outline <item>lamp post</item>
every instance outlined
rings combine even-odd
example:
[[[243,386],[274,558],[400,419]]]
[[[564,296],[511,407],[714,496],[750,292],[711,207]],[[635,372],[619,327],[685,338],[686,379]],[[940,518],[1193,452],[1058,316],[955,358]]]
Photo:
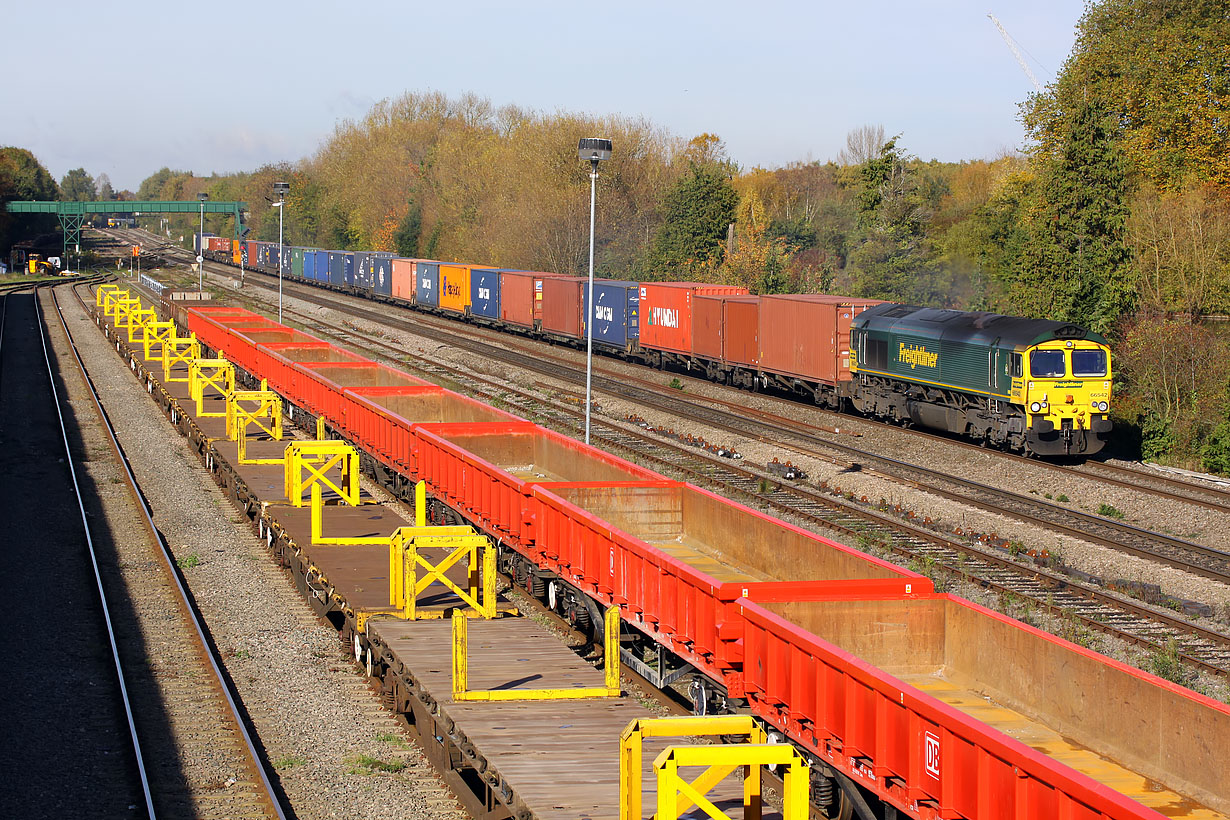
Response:
[[[200,229],[197,242],[197,255],[196,259],[198,266],[199,280],[198,291],[203,293],[203,224],[204,204],[209,198],[208,192],[201,192],[197,194],[200,202]]]
[[[278,322],[282,323],[282,300],[284,258],[283,229],[285,197],[289,189],[289,184],[285,182],[274,182],[273,187],[275,193],[278,197],[278,202],[272,204],[279,209],[279,228],[278,295]]]
[[[603,138],[583,138],[579,140],[578,153],[581,160],[590,162],[591,166],[590,178],[591,184],[590,213],[589,272],[586,325],[587,346],[585,408],[585,444],[590,444],[592,375],[592,355],[593,323],[595,312],[593,291],[594,285],[594,267],[596,187],[599,163],[611,158],[612,146],[611,140]]]

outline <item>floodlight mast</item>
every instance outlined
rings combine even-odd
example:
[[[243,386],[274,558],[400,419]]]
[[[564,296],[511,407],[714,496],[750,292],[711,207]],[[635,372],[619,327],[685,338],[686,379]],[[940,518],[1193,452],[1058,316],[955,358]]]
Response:
[[[198,193],[198,198],[200,202],[200,230],[198,236],[197,244],[198,284],[198,291],[203,293],[203,260],[204,262],[203,249],[204,240],[203,233],[203,224],[204,204],[209,198],[209,194],[203,191]]]
[[[590,230],[588,284],[588,294],[586,304],[586,333],[587,343],[585,409],[585,443],[589,445],[591,434],[592,376],[592,357],[593,323],[595,315],[594,296],[594,258],[595,236],[596,186],[599,162],[611,159],[613,145],[611,140],[603,138],[583,138],[579,140],[578,151],[579,158],[591,164]]]
[[[272,206],[279,208],[279,241],[278,274],[278,322],[282,323],[283,289],[283,256],[285,248],[283,242],[284,208],[286,195],[289,189],[289,184],[285,182],[274,182],[273,187],[279,201]]]

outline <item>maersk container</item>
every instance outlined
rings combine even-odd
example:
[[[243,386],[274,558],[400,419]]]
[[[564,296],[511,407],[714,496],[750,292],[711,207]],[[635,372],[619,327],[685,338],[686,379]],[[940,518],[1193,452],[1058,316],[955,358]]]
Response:
[[[760,358],[759,367],[764,371],[826,384],[850,381],[850,329],[852,318],[882,301],[820,294],[765,296],[761,298],[759,325]]]
[[[582,338],[583,316],[583,288],[588,281],[580,277],[543,277],[542,282],[542,303],[541,330],[546,333],[578,340]]]
[[[374,292],[387,296],[392,296],[392,271],[393,255],[384,253],[374,253],[370,260],[374,285]]]
[[[415,303],[432,307],[438,307],[440,302],[440,263],[432,261],[424,261],[420,260],[415,262],[416,284]]]
[[[693,298],[696,295],[744,295],[748,293],[747,288],[691,282],[664,283],[658,282],[645,282],[640,284],[640,345],[645,348],[686,355],[691,354]]]
[[[470,273],[470,313],[475,316],[491,319],[500,319],[501,289],[501,270],[477,268]]]
[[[625,349],[639,337],[639,282],[595,279],[593,287],[594,295],[594,308],[585,310],[584,315],[593,322],[593,337],[595,341]],[[582,303],[587,306],[589,290],[587,279],[582,286]],[[584,337],[588,332],[583,326],[581,332]]]
[[[391,263],[391,295],[395,298],[409,302],[413,302],[415,297],[415,270],[416,260],[408,258],[394,258]]]

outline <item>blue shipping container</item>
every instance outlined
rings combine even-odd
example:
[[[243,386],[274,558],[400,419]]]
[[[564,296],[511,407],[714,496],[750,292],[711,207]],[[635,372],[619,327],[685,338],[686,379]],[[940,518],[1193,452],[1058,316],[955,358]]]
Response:
[[[593,340],[624,348],[639,336],[639,286],[638,282],[598,279],[594,279],[594,311],[584,310],[584,316],[593,318]],[[582,286],[583,304],[588,305],[588,283]]]
[[[470,309],[472,315],[493,319],[500,319],[500,275],[501,271],[488,269],[473,269],[471,273],[470,281],[471,287],[471,304]]]
[[[293,275],[293,251],[291,246],[282,246],[281,250],[275,249],[275,253],[280,253],[281,269],[281,275],[285,277],[289,277]]]
[[[416,285],[416,303],[435,307],[439,307],[439,262],[431,262],[417,261],[415,265]]]
[[[387,296],[392,296],[392,261],[394,257],[390,254],[373,254],[372,263],[374,270],[373,276],[375,292]]]
[[[361,251],[356,251],[353,255],[354,257],[353,270],[353,283],[356,288],[367,290],[372,290],[373,286],[373,282],[370,276],[370,269],[368,262],[371,255],[369,252]]]
[[[315,260],[315,280],[319,282],[330,282],[329,259],[329,252],[325,250],[318,250],[314,252]]]
[[[329,264],[328,269],[329,276],[328,281],[334,285],[341,286],[345,284],[345,273],[346,267],[345,263],[346,253],[342,251],[328,251]]]
[[[304,249],[303,254],[303,278],[308,281],[314,281],[316,278],[316,260],[317,256],[315,251],[311,249]]]

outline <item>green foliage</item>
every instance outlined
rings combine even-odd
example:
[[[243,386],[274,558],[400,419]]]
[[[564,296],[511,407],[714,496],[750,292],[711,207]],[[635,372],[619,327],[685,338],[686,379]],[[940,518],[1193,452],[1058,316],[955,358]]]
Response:
[[[60,183],[60,201],[95,201],[97,194],[94,179],[81,167],[67,172]]]
[[[393,236],[395,251],[405,257],[417,257],[422,224],[422,215],[421,208],[416,202],[411,202],[409,208],[399,224]]]
[[[1124,518],[1124,513],[1113,506],[1105,503],[1101,503],[1097,511],[1099,515],[1111,518],[1120,519]]]
[[[1205,442],[1201,454],[1201,463],[1203,468],[1210,472],[1225,475],[1230,475],[1230,419],[1225,419],[1219,423]]]
[[[56,200],[59,196],[58,187],[52,177],[30,151],[15,147],[0,147],[0,204],[13,200]],[[6,261],[10,247],[17,242],[32,238],[40,234],[54,230],[58,219],[53,215],[12,215],[0,206],[0,253]]]
[[[722,261],[728,226],[735,221],[739,198],[727,174],[718,165],[689,162],[689,169],[667,193],[662,206],[663,222],[656,234],[648,256],[649,268],[663,278],[669,279],[681,274],[687,274],[715,267]]]
[[[1227,35],[1226,4],[1221,0],[1101,0],[1089,4],[1078,26],[1075,46],[1056,82],[1044,92],[1033,96],[1022,108],[1024,122],[1045,155],[1060,152],[1065,141],[1063,136],[1088,102],[1106,108],[1114,124],[1115,134],[1133,168],[1162,188],[1176,188],[1194,181],[1211,181],[1223,186],[1230,184],[1230,80],[1230,39]]]

